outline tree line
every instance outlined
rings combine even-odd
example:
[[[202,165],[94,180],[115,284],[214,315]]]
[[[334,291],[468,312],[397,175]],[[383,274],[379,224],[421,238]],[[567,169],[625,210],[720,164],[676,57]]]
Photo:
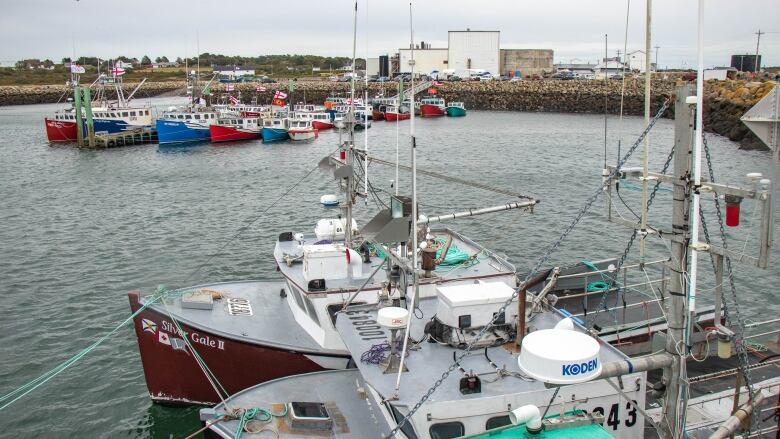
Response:
[[[201,66],[220,65],[234,65],[268,71],[283,70],[305,71],[314,68],[322,70],[336,70],[342,67],[351,65],[351,57],[331,57],[311,55],[296,55],[292,54],[274,55],[263,55],[251,57],[205,53],[201,53],[199,62]],[[24,59],[16,62],[16,68],[28,68],[51,67],[56,64],[48,59],[44,60],[36,59]],[[151,56],[145,55],[140,59],[134,57],[130,57],[119,55],[110,60],[143,65],[149,65],[153,63]],[[74,61],[78,64],[84,66],[92,66],[97,67],[99,63],[105,65],[108,59],[91,56],[82,56]],[[185,65],[185,58],[177,57],[173,62],[167,56],[156,56],[153,62],[160,63],[176,62],[180,65]],[[356,69],[365,69],[365,60],[359,57],[356,61]],[[186,58],[187,63],[194,66],[198,61],[198,57]],[[63,65],[73,61],[72,57],[65,57],[60,60]]]

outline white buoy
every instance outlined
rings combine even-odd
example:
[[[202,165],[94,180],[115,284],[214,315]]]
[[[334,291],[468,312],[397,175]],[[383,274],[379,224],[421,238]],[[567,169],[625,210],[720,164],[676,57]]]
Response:
[[[339,203],[338,198],[336,195],[330,194],[325,194],[327,195],[323,195],[320,199],[321,204],[325,206],[337,206]]]

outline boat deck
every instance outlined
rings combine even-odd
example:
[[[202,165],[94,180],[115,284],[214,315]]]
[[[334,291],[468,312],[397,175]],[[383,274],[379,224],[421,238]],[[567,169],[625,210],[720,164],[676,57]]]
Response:
[[[517,353],[513,342],[506,345],[472,350],[461,362],[461,369],[479,374],[482,380],[481,394],[463,395],[459,389],[459,383],[464,374],[457,370],[453,371],[430,398],[428,402],[445,401],[458,401],[511,394],[542,391],[546,390],[544,383],[535,380],[530,381],[511,376],[497,380],[496,370],[489,361],[505,369],[510,374],[517,374],[521,372],[517,363]],[[397,404],[409,407],[415,404],[423,393],[432,385],[463,351],[450,346],[425,341],[413,347],[407,357],[405,365],[408,369],[402,376],[402,387]],[[337,328],[344,342],[354,358],[365,380],[381,395],[386,398],[394,394],[397,374],[385,374],[379,365],[361,363],[360,355],[383,341],[389,339],[389,331],[382,328],[383,336],[363,337],[353,324],[349,317],[367,315],[376,320],[377,308],[369,305],[351,307],[337,318]],[[412,315],[411,332],[412,339],[421,340],[425,338],[424,329],[426,323],[435,315],[437,302],[436,298],[422,298],[416,315]],[[529,325],[532,330],[549,329],[566,317],[558,312],[545,312],[537,315]],[[610,345],[602,342],[600,357],[602,363],[621,360],[627,357]]]
[[[285,298],[280,296],[280,291],[287,286],[282,282],[252,281],[241,281],[199,285],[188,289],[192,291],[203,291],[223,296],[213,301],[212,309],[201,309],[182,307],[182,297],[166,299],[165,304],[159,303],[153,304],[150,308],[164,315],[171,314],[182,324],[196,328],[208,328],[210,333],[230,339],[292,350],[305,353],[330,353],[339,354],[343,352],[325,350],[303,329],[297,324]],[[245,299],[251,308],[251,314],[231,314],[230,310],[229,299]]]
[[[294,428],[291,424],[288,416],[274,417],[270,423],[263,425],[279,433],[276,437],[295,438],[329,437],[350,438],[380,438],[391,430],[383,416],[371,400],[361,396],[363,382],[357,369],[345,370],[319,372],[296,376],[294,385],[290,385],[290,379],[281,379],[264,383],[231,396],[228,403],[230,408],[237,409],[262,408],[278,414],[284,413],[284,404],[294,401],[299,402],[322,402],[333,421],[333,429],[308,429]],[[239,420],[226,420],[212,426],[210,431],[222,437],[232,439],[236,436]],[[206,423],[225,413],[225,407],[222,403],[211,409],[204,409],[200,411],[201,420]],[[241,435],[242,438],[264,437],[274,437],[274,433],[267,431],[252,434],[244,430]]]
[[[483,278],[514,275],[515,267],[507,261],[463,235],[446,228],[430,230],[435,239],[445,239],[449,236],[453,237],[450,252],[455,247],[472,257],[469,261],[456,265],[439,265],[433,273],[433,277],[420,280],[421,284],[438,283],[463,280],[475,278]],[[315,244],[324,241],[319,239],[312,233],[305,233],[302,241],[277,241],[274,251],[274,256],[282,274],[303,291],[308,291],[307,282],[304,278],[302,258],[290,265],[285,261],[285,256],[297,257],[302,255],[302,246]],[[326,281],[327,292],[346,292],[356,290],[379,264],[383,263],[384,259],[374,256],[369,263],[363,262],[361,277],[353,277]],[[363,290],[376,289],[387,280],[386,271],[381,268]]]

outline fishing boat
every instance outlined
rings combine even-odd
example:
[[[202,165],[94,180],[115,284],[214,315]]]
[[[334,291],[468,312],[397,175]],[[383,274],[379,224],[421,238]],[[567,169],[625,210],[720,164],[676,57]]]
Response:
[[[307,141],[312,140],[318,137],[318,129],[313,128],[311,120],[306,120],[288,119],[288,134],[291,140],[296,141]]]
[[[421,117],[436,117],[443,116],[447,113],[445,111],[446,107],[444,99],[436,97],[427,97],[421,99],[420,102],[419,109]]]
[[[262,121],[262,138],[264,143],[286,140],[290,138],[287,129],[287,117],[276,117],[264,118]]]
[[[221,117],[209,126],[210,135],[210,139],[212,143],[228,142],[233,141],[259,139],[261,136],[261,129],[260,120],[256,117]]]
[[[408,112],[400,112],[397,106],[387,106],[384,113],[385,119],[390,122],[398,121],[403,120],[408,120],[412,115]]]
[[[125,96],[122,86],[121,76],[108,76],[102,73],[90,87],[96,89],[91,105],[94,132],[118,133],[131,130],[150,129],[153,125],[150,105],[132,105],[131,101],[137,90],[144,84],[145,78],[129,95]],[[54,113],[53,117],[48,117],[44,119],[48,142],[72,142],[77,140],[77,125],[75,104]],[[70,83],[73,88],[78,85],[78,75]],[[82,121],[87,117],[83,108],[81,116]],[[108,94],[113,94],[116,99],[109,99]]]
[[[217,122],[217,113],[207,107],[193,106],[185,107],[169,107],[156,121],[156,127],[160,146],[165,146],[186,145],[211,141],[210,125]]]
[[[377,105],[373,108],[372,113],[372,118],[375,122],[376,121],[384,120],[385,118],[386,105],[382,104],[384,105]]]
[[[319,131],[331,129],[335,127],[334,121],[331,116],[331,115],[326,112],[315,112],[311,113],[308,113],[313,127]]]
[[[452,117],[461,117],[466,115],[466,110],[463,102],[448,102],[445,110],[447,116]]]
[[[240,104],[219,104],[213,106],[214,110],[221,114],[228,115],[238,115],[242,117],[258,118],[266,116],[271,112],[271,108],[267,106],[248,104]]]

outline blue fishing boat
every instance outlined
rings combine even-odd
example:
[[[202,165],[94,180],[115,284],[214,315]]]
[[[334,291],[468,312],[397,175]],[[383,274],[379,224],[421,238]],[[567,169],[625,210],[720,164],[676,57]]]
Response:
[[[191,108],[174,108],[165,112],[161,118],[157,119],[156,126],[160,146],[169,145],[185,145],[202,142],[207,142],[211,140],[209,125],[217,122],[217,114],[210,110],[206,110]]]
[[[262,138],[264,143],[287,140],[289,137],[286,120],[282,118],[267,118],[263,119]]]

